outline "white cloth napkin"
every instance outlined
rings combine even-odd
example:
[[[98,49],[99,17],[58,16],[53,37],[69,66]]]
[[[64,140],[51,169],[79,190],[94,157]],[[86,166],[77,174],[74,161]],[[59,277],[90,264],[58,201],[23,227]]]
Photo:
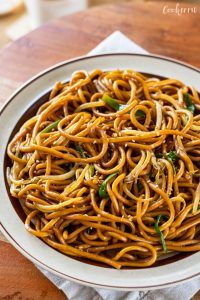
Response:
[[[131,40],[129,38],[119,31],[116,31],[106,38],[92,50],[88,53],[88,56],[92,55],[110,53],[117,53],[121,52],[132,53],[144,54],[148,54],[148,52],[137,44]]]
[[[105,289],[95,288],[85,286],[66,280],[55,275],[41,268],[39,268],[45,276],[49,278],[55,285],[65,293],[69,300],[144,300],[178,300],[182,299],[187,300],[191,299],[192,296],[195,295],[200,288],[200,278],[185,283],[172,288],[168,288],[157,290],[144,292],[140,291],[128,292],[123,292]],[[98,46],[87,54],[90,55],[105,53],[129,52],[136,53],[148,54],[149,53],[132,41],[119,31],[116,31],[100,43]]]

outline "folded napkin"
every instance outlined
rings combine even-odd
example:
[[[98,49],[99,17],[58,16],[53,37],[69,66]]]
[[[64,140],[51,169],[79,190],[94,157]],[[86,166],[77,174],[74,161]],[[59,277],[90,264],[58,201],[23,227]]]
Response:
[[[143,291],[123,292],[105,289],[95,288],[85,286],[66,280],[55,275],[39,267],[43,274],[47,277],[60,289],[65,293],[69,300],[143,300],[178,300],[182,299],[187,300],[191,299],[192,296],[195,295],[200,288],[200,278],[185,283],[172,288],[167,288],[163,289],[144,292]],[[88,55],[92,55],[104,53],[109,53],[126,52],[147,54],[149,53],[132,41],[119,31],[116,31],[100,43],[98,46],[88,53]]]
[[[120,53],[120,52],[144,54],[148,54],[148,52],[137,44],[131,40],[129,38],[119,31],[116,31],[106,38],[92,50],[88,53],[88,56],[92,55],[110,53]]]

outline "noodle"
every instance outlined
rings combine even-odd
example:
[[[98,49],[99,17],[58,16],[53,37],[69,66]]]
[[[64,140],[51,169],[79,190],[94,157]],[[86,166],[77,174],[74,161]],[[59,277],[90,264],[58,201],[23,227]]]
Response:
[[[169,252],[191,252],[200,250],[200,101],[198,91],[174,79],[151,78],[132,70],[104,72],[100,70],[96,70],[89,74],[85,71],[78,71],[73,74],[70,81],[66,84],[56,83],[47,100],[39,109],[37,114],[23,124],[18,132],[10,142],[7,149],[12,165],[7,171],[8,182],[12,196],[18,198],[26,214],[25,228],[32,234],[40,238],[50,246],[69,256],[97,261],[116,268],[127,267],[145,267],[152,266],[162,254]]]

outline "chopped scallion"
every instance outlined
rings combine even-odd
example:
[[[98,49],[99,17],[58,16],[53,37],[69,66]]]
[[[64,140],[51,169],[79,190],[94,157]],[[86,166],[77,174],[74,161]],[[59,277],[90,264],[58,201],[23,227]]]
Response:
[[[171,151],[165,155],[165,158],[169,160],[170,162],[175,163],[177,161],[178,157],[175,151]]]
[[[84,147],[79,146],[81,145],[76,145],[75,147],[76,149],[80,154],[82,158],[87,158],[88,156],[86,152],[83,148]]]
[[[192,101],[191,100],[190,96],[187,92],[184,97],[184,101],[186,105],[186,108],[194,114],[195,108],[195,107]]]
[[[137,110],[136,112],[136,116],[144,118],[146,115],[142,110]]]
[[[116,111],[118,111],[122,110],[128,106],[125,104],[119,104],[117,100],[113,98],[106,94],[104,94],[102,98],[103,101],[112,108]]]
[[[106,94],[104,94],[102,98],[103,101],[115,110],[118,111],[120,107],[120,104],[116,101],[118,100],[114,99],[108,95]]]
[[[138,182],[137,185],[138,191],[141,191],[143,187],[142,183],[140,182]]]
[[[18,158],[22,159],[23,155],[20,151],[18,154]]]
[[[50,132],[57,127],[57,126],[60,121],[61,120],[58,120],[49,125],[40,132],[43,133],[49,133]]]
[[[90,165],[89,170],[90,177],[93,177],[95,172],[95,170],[94,165]]]
[[[119,173],[116,173],[118,172],[114,173],[108,176],[101,185],[99,189],[99,196],[102,198],[107,198],[108,196],[106,189],[107,183],[114,177]]]
[[[163,216],[161,213],[157,218],[157,219],[154,225],[155,231],[159,234],[163,249],[166,254],[168,252],[164,236],[159,227],[159,224]]]

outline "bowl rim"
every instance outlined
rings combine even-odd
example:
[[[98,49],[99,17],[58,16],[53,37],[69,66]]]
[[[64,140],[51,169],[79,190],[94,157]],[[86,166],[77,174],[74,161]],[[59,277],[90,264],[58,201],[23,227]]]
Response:
[[[89,281],[84,280],[67,275],[57,270],[52,269],[51,267],[47,265],[43,262],[38,260],[37,258],[33,256],[22,247],[13,237],[6,229],[0,220],[0,226],[1,230],[12,244],[25,256],[30,260],[35,263],[55,274],[65,278],[70,279],[77,282],[91,286],[101,287],[119,290],[133,290],[135,289],[146,290],[150,288],[152,289],[156,289],[178,284],[199,276],[200,276],[200,272],[180,280],[176,280],[169,282],[157,285],[146,285],[143,287],[139,286],[139,287],[135,286],[131,287],[120,287],[102,284],[96,284]],[[87,59],[93,59],[99,57],[108,56],[106,57],[113,56],[126,55],[130,56],[147,57],[159,59],[174,63],[188,68],[200,74],[200,70],[197,68],[191,65],[178,60],[169,58],[169,57],[151,54],[141,54],[121,52],[119,53],[110,53],[87,56],[82,56],[69,60],[63,61],[48,68],[40,72],[31,78],[22,85],[11,95],[3,106],[0,111],[0,117],[6,108],[18,94],[24,90],[28,86],[37,79],[50,72],[62,66],[70,64],[74,62],[78,62]]]
[[[173,62],[180,65],[185,66],[190,69],[199,73],[200,75],[200,69],[188,63],[186,63],[180,60],[161,55],[153,54],[142,54],[126,52],[119,52],[115,53],[102,53],[102,54],[77,56],[78,57],[74,58],[68,60],[62,61],[47,68],[38,73],[27,80],[14,91],[8,98],[4,105],[1,107],[0,112],[0,116],[9,103],[11,102],[14,97],[31,83],[45,74],[60,67],[60,66],[67,65],[71,63],[76,62],[87,59],[100,57],[107,56],[114,56],[123,55],[134,56],[145,57],[158,58],[166,61]]]

